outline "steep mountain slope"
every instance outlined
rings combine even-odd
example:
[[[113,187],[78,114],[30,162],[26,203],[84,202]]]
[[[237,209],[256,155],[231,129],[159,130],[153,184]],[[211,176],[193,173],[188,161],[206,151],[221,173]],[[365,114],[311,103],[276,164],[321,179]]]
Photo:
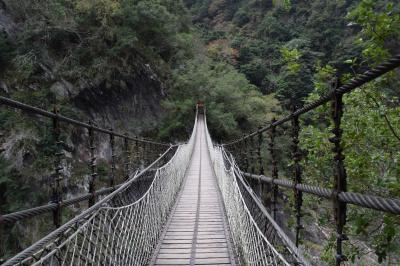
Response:
[[[189,14],[182,1],[170,0],[109,0],[95,1],[79,0],[29,1],[0,0],[0,95],[51,111],[54,105],[59,106],[61,114],[84,121],[90,119],[99,126],[112,127],[119,131],[170,141],[185,140],[192,127],[194,106],[198,100],[203,100],[210,109],[209,116],[211,123],[210,128],[216,132],[220,138],[235,137],[268,121],[274,111],[279,110],[274,96],[264,96],[242,75],[227,64],[215,62],[205,54],[203,44],[192,26]],[[39,119],[8,108],[0,108],[1,147],[0,162],[0,213],[7,213],[47,203],[50,199],[51,187],[55,182],[54,171],[54,144],[50,120]],[[89,157],[87,131],[66,126],[62,129],[63,147],[65,154],[63,169],[64,179],[62,184],[63,198],[70,198],[86,191],[90,173],[88,166]],[[38,239],[51,228],[51,220],[47,216],[3,227],[5,237],[0,244],[0,257],[8,257]],[[111,156],[108,135],[96,138],[96,163],[99,174],[97,187],[104,186],[109,173]],[[71,207],[64,210],[64,221],[74,215],[80,208]]]
[[[209,52],[215,58],[228,61],[233,65],[264,93],[276,92],[282,103],[299,105],[313,88],[313,76],[317,71],[316,66],[328,64],[332,65],[344,73],[349,71],[349,66],[344,63],[346,59],[359,55],[361,50],[353,45],[354,37],[359,28],[350,26],[345,18],[347,11],[354,7],[359,1],[329,1],[323,0],[311,1],[275,1],[269,0],[259,1],[207,0],[192,1],[188,0],[187,4],[192,11],[194,21],[203,32],[203,38],[208,42]]]
[[[339,77],[342,83],[399,52],[400,32],[400,5],[398,1],[349,0],[319,0],[311,1],[295,0],[185,0],[192,13],[193,20],[207,46],[207,53],[214,60],[232,65],[265,95],[275,94],[284,110],[289,111],[293,105],[298,107],[317,98],[329,90]],[[399,127],[400,94],[398,88],[400,80],[399,70],[383,77],[344,97],[345,107],[343,122],[343,146],[347,170],[349,191],[399,198],[398,145],[398,132],[391,129]],[[363,209],[349,208],[346,231],[353,236],[344,246],[352,265],[378,265],[384,262],[390,265],[398,263],[400,251],[400,233],[395,233],[400,222],[399,217]],[[325,187],[332,187],[332,145],[329,141],[332,127],[329,106],[325,106],[302,118],[300,144],[305,155],[302,161],[304,182]],[[334,265],[333,257],[335,233],[333,217],[329,211],[331,203],[318,202],[312,197],[304,196],[305,207],[303,220],[305,225],[303,247],[309,250],[318,266],[323,263]],[[293,177],[292,160],[287,152],[290,143],[285,129],[278,133],[283,135],[279,140],[279,175],[288,178]],[[282,199],[291,215],[285,215],[281,222],[288,228],[293,228],[293,196],[289,190]],[[271,162],[266,151],[265,167],[267,175],[271,173]]]
[[[83,121],[90,119],[101,127],[113,127],[120,132],[155,137],[157,129],[165,111],[160,104],[165,99],[167,85],[170,74],[168,59],[174,52],[165,46],[172,42],[180,29],[174,24],[174,30],[167,33],[165,29],[159,28],[161,19],[148,13],[136,14],[140,22],[147,20],[147,27],[133,32],[134,24],[139,22],[126,19],[128,6],[114,6],[115,1],[104,1],[94,6],[86,6],[86,1],[0,1],[0,95],[47,110],[52,110],[54,105],[60,106],[61,114]],[[51,121],[2,107],[0,111],[1,148],[0,163],[0,213],[7,213],[48,203],[51,195],[51,186],[54,182],[54,170]],[[86,192],[89,173],[87,164],[88,160],[87,131],[63,125],[62,131],[65,153],[63,161],[63,198],[69,198]],[[42,236],[51,226],[51,217],[41,217],[1,228],[4,237],[0,244],[0,257],[7,257],[17,252]],[[109,171],[110,151],[108,136],[104,135],[96,138],[96,151],[99,187],[104,185]],[[152,8],[164,11],[164,18],[172,23],[178,20],[179,13],[170,12],[161,4]],[[158,45],[153,37],[158,29],[160,38],[170,38],[169,42],[162,41],[162,49],[157,49]],[[80,210],[76,206],[64,211],[64,221]],[[144,7],[131,6],[129,12],[137,12]],[[110,19],[111,13],[115,19]]]

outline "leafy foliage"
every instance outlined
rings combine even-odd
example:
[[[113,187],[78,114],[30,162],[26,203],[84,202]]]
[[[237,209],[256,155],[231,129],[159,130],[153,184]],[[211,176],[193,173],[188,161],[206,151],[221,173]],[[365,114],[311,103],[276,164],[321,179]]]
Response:
[[[399,3],[392,1],[357,0],[353,1],[334,0],[298,1],[229,1],[230,5],[220,5],[219,13],[210,13],[207,8],[217,1],[198,1],[189,1],[194,14],[196,23],[202,28],[207,28],[208,37],[213,34],[213,28],[225,40],[231,40],[231,46],[238,51],[237,60],[233,63],[222,56],[214,58],[233,65],[242,73],[264,94],[274,93],[283,107],[288,109],[292,105],[299,106],[316,99],[322,94],[330,91],[337,75],[342,76],[343,82],[398,52],[399,34]],[[397,163],[398,158],[399,96],[398,90],[399,82],[398,73],[392,73],[345,97],[345,116],[343,117],[345,160],[349,178],[349,190],[353,191],[398,198],[399,169]],[[374,251],[378,262],[396,263],[398,259],[399,236],[394,228],[399,224],[398,218],[390,215],[379,215],[375,212],[358,208],[349,207],[349,219],[347,229],[351,239],[345,252],[353,262],[365,263],[362,258]],[[304,117],[301,142],[308,153],[305,165],[305,175],[307,183],[332,187],[332,161],[330,123],[327,105]],[[332,222],[331,212],[325,210],[329,205],[320,206],[321,202],[306,197],[306,201],[312,211],[307,218],[333,233],[329,226]],[[335,244],[333,234],[326,236],[324,249],[317,252],[326,263],[333,263]],[[292,175],[288,167],[282,166],[281,175]],[[364,243],[372,249],[366,248]]]
[[[362,27],[359,38],[356,42],[363,48],[362,52],[365,57],[375,62],[379,62],[383,59],[388,58],[390,54],[391,43],[398,43],[400,34],[400,17],[399,4],[395,4],[391,2],[384,4],[378,1],[368,0],[363,0],[357,7],[349,13],[347,17]],[[375,12],[380,9],[382,12]]]
[[[400,198],[398,159],[400,155],[398,148],[400,141],[398,129],[400,125],[399,115],[400,111],[397,89],[400,81],[398,75],[390,73],[345,96],[345,111],[343,119],[343,145],[346,158],[346,167],[349,181],[348,190],[391,198]],[[378,8],[377,2],[365,0],[349,13],[348,18],[354,20],[363,27],[355,44],[362,48],[362,54],[368,63],[373,65],[382,61],[388,57],[392,48],[391,42],[400,40],[400,36],[396,26],[399,21],[398,12],[392,3],[388,3],[385,7],[380,7],[381,12],[377,12]],[[351,235],[360,236],[373,247],[379,263],[386,262],[390,264],[398,261],[400,234],[394,229],[400,225],[399,217],[388,214],[379,215],[374,211],[350,207],[348,215],[348,230]],[[329,146],[327,128],[319,125],[309,125],[303,130],[304,146],[309,152],[306,162],[307,177],[311,183],[330,186],[332,173],[326,166],[329,161]],[[336,70],[331,66],[320,67],[315,80],[316,93],[310,95],[309,100],[317,98],[317,94],[325,93],[330,87],[326,85],[333,79]],[[361,245],[351,242],[345,247],[353,262],[369,252]],[[353,58],[345,61],[351,65],[353,70],[366,62]],[[326,107],[317,111],[313,118],[321,122],[321,115],[326,113]],[[326,244],[325,251],[332,254],[332,246]],[[343,79],[347,79],[351,75],[344,75]]]
[[[7,5],[17,18],[22,21],[22,31],[18,35],[16,46],[18,54],[14,61],[16,71],[22,73],[16,82],[25,81],[43,67],[43,61],[50,67],[56,69],[58,75],[71,81],[82,82],[89,79],[114,83],[117,78],[125,78],[134,74],[138,67],[136,62],[139,55],[155,63],[167,67],[166,63],[173,63],[190,51],[190,42],[188,17],[184,16],[184,5],[178,1],[153,1],[113,0],[91,1],[76,0],[70,1],[56,0],[49,4],[45,1],[6,1]],[[48,58],[48,51],[59,59],[56,63]]]
[[[252,84],[256,85],[263,94],[275,93],[285,107],[292,105],[301,106],[313,86],[312,80],[316,70],[315,66],[320,62],[324,64],[329,63],[340,69],[349,68],[343,62],[348,56],[357,53],[356,49],[350,49],[349,39],[353,33],[352,29],[347,29],[345,15],[352,2],[340,0],[330,1],[321,0],[309,2],[305,1],[217,1],[202,1],[187,1],[193,11],[196,21],[201,28],[207,28],[207,34],[204,39],[208,41],[213,32],[223,32],[220,38],[230,39],[232,47],[238,50],[238,56],[233,65],[250,80]],[[208,8],[217,4],[220,9],[218,13],[210,12]],[[220,60],[231,63],[226,57],[221,56]]]
[[[0,76],[12,89],[9,95],[18,100],[45,108],[54,102],[55,95],[49,89],[49,84],[55,80],[65,79],[79,87],[103,84],[110,88],[141,74],[143,66],[152,66],[169,88],[163,106],[166,111],[166,118],[159,131],[159,139],[185,140],[191,129],[195,103],[200,100],[206,103],[209,127],[216,141],[224,141],[255,129],[293,105],[300,106],[315,99],[329,90],[337,73],[341,74],[343,81],[382,61],[397,51],[400,40],[400,12],[398,2],[366,0],[265,1],[251,0],[185,0],[186,5],[192,10],[194,26],[182,0],[84,0],[24,1],[3,0],[19,28],[12,40],[2,33],[0,37]],[[391,73],[346,96],[343,137],[350,191],[400,198],[399,137],[400,119],[399,83],[398,73]],[[24,170],[13,167],[14,162],[0,155],[0,188],[2,192],[1,209],[7,212],[22,208],[27,194],[33,203],[39,203],[47,199],[48,192],[39,194],[26,177],[40,174],[34,171],[39,168],[45,173],[50,172],[53,149],[51,136],[48,131],[13,112],[3,109],[0,113],[1,129],[8,134],[30,130],[31,135],[15,144],[14,152],[23,151],[29,154]],[[396,263],[399,257],[399,218],[389,214],[378,215],[373,211],[349,207],[347,230],[352,240],[346,246],[346,254],[355,262],[371,251],[364,246],[373,248],[379,262]],[[307,183],[332,187],[332,154],[329,140],[331,127],[327,105],[303,118],[301,143],[308,152],[304,176]],[[315,248],[321,259],[332,264],[335,237],[330,226],[332,219],[329,211],[320,207],[321,202],[306,197],[305,201],[312,207],[307,219],[328,230],[324,249]],[[283,176],[290,176],[289,161],[279,154]],[[104,162],[99,162],[100,179],[105,182],[108,169]],[[281,148],[286,150],[289,145],[286,136],[281,136]],[[86,168],[82,164],[78,175],[85,176]],[[18,230],[13,228],[14,240],[18,238]],[[77,114],[64,106],[72,116]],[[11,246],[20,248],[17,240]],[[39,141],[35,136],[44,136]]]
[[[398,160],[400,160],[398,132],[393,132],[391,128],[396,129],[400,126],[399,116],[400,112],[400,107],[396,106],[388,107],[386,102],[394,100],[374,89],[378,87],[384,87],[387,81],[381,81],[372,83],[345,96],[344,102],[346,107],[343,119],[343,143],[347,173],[349,182],[348,187],[349,191],[364,193],[392,198],[400,198],[400,180]],[[359,208],[350,208],[348,221],[350,234],[359,235],[371,239],[380,261],[385,258],[389,252],[399,253],[398,245],[400,235],[392,229],[400,224],[399,217],[387,214],[381,215],[377,218],[376,212]],[[302,146],[309,152],[304,166],[306,182],[325,187],[331,187],[333,183],[331,162],[333,156],[331,152],[332,145],[329,141],[331,126],[326,127],[313,125],[304,125],[302,132]],[[325,117],[330,113],[327,107],[322,107],[311,118],[315,121],[320,121],[320,116]],[[358,249],[356,253],[358,257],[364,254],[361,247],[347,247]]]
[[[237,73],[234,68],[224,63],[216,63],[205,57],[200,57],[187,62],[184,66],[176,71],[175,85],[171,91],[169,97],[164,103],[167,109],[170,110],[171,118],[166,120],[166,124],[170,125],[161,133],[161,137],[165,137],[170,135],[177,136],[181,132],[190,132],[192,124],[193,109],[197,101],[204,101],[206,105],[208,122],[215,138],[219,139],[231,137],[236,137],[240,135],[240,130],[247,131],[254,130],[256,126],[265,123],[271,119],[274,112],[279,111],[278,104],[273,95],[265,96],[258,92],[254,85],[251,85],[243,75]]]

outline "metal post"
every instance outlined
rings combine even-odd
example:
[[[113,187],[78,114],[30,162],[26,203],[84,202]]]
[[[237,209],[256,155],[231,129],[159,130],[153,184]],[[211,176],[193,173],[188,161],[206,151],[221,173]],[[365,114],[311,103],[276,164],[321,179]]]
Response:
[[[234,158],[236,159],[238,164],[241,169],[244,169],[242,168],[243,164],[243,159],[242,155],[240,151],[240,147],[239,144],[234,144],[230,146],[229,145],[232,155],[233,153]]]
[[[139,147],[140,147],[139,151],[140,161],[141,168],[142,167],[146,164],[144,156],[145,149],[144,151],[144,146],[143,142],[139,142]]]
[[[251,173],[255,174],[255,160],[256,162],[255,153],[255,147],[254,138],[252,135],[250,138],[250,143],[249,148],[250,152],[249,156],[251,164]]]
[[[150,150],[150,158],[149,162],[153,162],[155,159],[156,157],[157,159],[156,154],[156,146],[153,144],[149,144]]]
[[[247,141],[248,142],[246,138],[244,138],[243,141],[243,148],[244,164],[244,169],[247,173],[249,170],[249,166],[248,153],[249,155],[248,150],[248,145]]]
[[[115,137],[113,133],[113,129],[114,128],[110,128],[110,132],[111,130],[112,132],[110,135],[110,139],[111,157],[111,171],[109,179],[109,186],[112,187],[114,186],[115,182],[115,169],[116,171],[115,159],[116,155],[115,154]]]
[[[93,206],[96,200],[95,189],[95,183],[97,175],[96,170],[96,161],[95,152],[94,139],[94,135],[93,122],[89,120],[89,125],[91,126],[88,130],[89,136],[89,140],[90,158],[90,162],[89,166],[91,173],[91,177],[89,183],[89,193],[92,195],[89,199],[89,207]]]
[[[143,154],[142,155],[144,159],[144,165],[147,166],[148,164],[148,150],[147,143],[145,142],[143,142],[143,152],[142,150]]]
[[[244,169],[242,168],[243,164],[243,158],[242,153],[240,148],[241,148],[240,144],[238,142],[236,145],[235,143],[232,147],[234,155],[235,156],[237,156],[238,163],[241,169]]]
[[[264,175],[264,169],[261,151],[262,149],[263,138],[263,134],[261,131],[258,135],[257,155],[258,157],[258,170],[259,175]],[[265,193],[265,187],[262,183],[260,179],[258,183],[259,191],[259,195],[264,205],[266,204]]]
[[[149,162],[150,162],[154,161],[155,153],[155,149],[154,145],[150,143],[149,145],[148,143],[149,147]]]
[[[148,161],[149,163],[153,161],[154,159],[153,160],[154,156],[154,149],[153,144],[149,143],[148,146],[149,159]]]
[[[348,240],[347,236],[343,233],[344,227],[346,223],[346,216],[347,208],[346,203],[340,201],[338,197],[339,193],[347,191],[347,176],[344,164],[345,157],[342,153],[343,149],[342,150],[341,140],[342,136],[341,121],[343,113],[343,101],[341,93],[336,93],[334,98],[332,102],[332,118],[334,125],[332,132],[334,136],[328,140],[334,144],[333,152],[335,153],[334,160],[334,191],[332,196],[334,208],[334,215],[336,226],[337,239],[336,240],[336,265],[340,265],[342,261],[347,261],[347,258],[343,255],[342,244],[343,240]]]
[[[233,144],[235,145],[232,145],[232,149],[233,157],[234,155],[237,159],[239,165],[241,168],[242,160],[242,153],[240,152],[240,148],[238,147],[241,147],[237,144]]]
[[[259,169],[259,173],[260,175],[264,175],[264,169],[262,157],[261,152],[263,141],[263,134],[261,131],[258,135],[258,144],[257,151],[258,159]]]
[[[55,168],[53,188],[52,195],[52,202],[57,203],[57,208],[53,212],[53,222],[56,227],[60,226],[62,221],[61,212],[62,212],[61,207],[62,196],[61,187],[60,181],[63,179],[60,172],[63,168],[61,162],[61,158],[64,154],[62,151],[60,136],[61,132],[60,123],[58,116],[59,116],[59,109],[55,106],[53,110],[54,114],[57,116],[53,118],[53,132],[55,147],[55,159],[54,164]]]
[[[124,164],[125,176],[125,180],[128,180],[129,178],[129,167],[130,157],[129,144],[129,140],[125,134],[124,140],[124,144],[125,160]]]
[[[270,136],[269,151],[271,156],[272,164],[272,178],[274,179],[278,179],[278,171],[276,155],[275,150],[275,142],[276,128],[277,127],[273,126],[271,128],[270,132]],[[274,220],[276,220],[277,212],[277,205],[278,185],[274,184],[272,186],[272,194],[273,192],[272,199],[272,208],[273,216]],[[272,125],[276,122],[277,121],[274,117],[272,120]]]
[[[147,160],[147,165],[148,165],[150,161],[151,163],[152,157],[152,152],[151,143],[145,143],[146,148]]]
[[[136,154],[137,146],[137,141],[135,140],[136,141],[132,141],[132,169],[136,170],[134,169],[136,169],[137,153]]]
[[[140,160],[140,152],[139,148],[140,149],[138,140],[136,139],[134,143],[135,143],[135,149],[134,156],[136,164],[137,164],[135,168],[138,169],[140,169],[141,165]]]
[[[301,209],[303,201],[302,196],[302,191],[300,191],[296,188],[297,184],[302,184],[302,171],[300,162],[302,158],[301,152],[299,148],[299,130],[300,132],[299,117],[297,116],[293,116],[292,121],[292,157],[294,162],[293,169],[293,176],[294,186],[293,188],[295,204],[296,220],[296,246],[299,247],[300,234],[300,230],[303,229],[301,222],[301,216],[302,218]],[[296,110],[293,108],[293,112]]]

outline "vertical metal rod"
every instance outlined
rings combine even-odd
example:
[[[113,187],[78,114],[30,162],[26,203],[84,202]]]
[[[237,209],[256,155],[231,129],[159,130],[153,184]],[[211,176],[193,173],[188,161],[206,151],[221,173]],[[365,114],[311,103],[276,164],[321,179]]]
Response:
[[[129,169],[130,157],[129,144],[129,140],[126,135],[126,137],[124,137],[124,146],[125,160],[124,164],[125,176],[125,180],[128,180],[129,178]]]
[[[140,161],[140,152],[139,148],[140,149],[138,140],[136,139],[134,143],[135,143],[135,150],[134,155],[135,157],[136,167],[134,168],[139,169],[140,169],[141,164]]]
[[[145,143],[146,149],[147,161],[147,165],[148,165],[150,161],[151,163],[152,153],[151,144],[149,143]]]
[[[252,135],[250,138],[250,143],[249,148],[250,152],[249,156],[251,164],[251,173],[255,174],[255,164],[256,160],[255,155],[255,145],[254,138]]]
[[[137,144],[137,140],[136,140],[132,142],[132,148],[131,146],[132,152],[132,163],[131,165],[132,169],[136,170],[134,169],[136,169],[137,153],[136,155]]]
[[[336,226],[336,232],[337,236],[336,241],[336,265],[340,265],[342,261],[347,261],[346,257],[343,253],[343,241],[348,240],[347,236],[343,232],[346,221],[346,217],[347,207],[346,203],[340,201],[338,197],[339,193],[347,191],[347,176],[344,164],[344,158],[341,142],[342,136],[341,121],[343,114],[343,95],[340,93],[336,93],[331,106],[333,124],[334,128],[331,132],[335,135],[328,140],[334,144],[333,152],[335,153],[334,160],[334,191],[332,196],[334,209],[334,215]]]
[[[148,144],[149,161],[149,163],[153,161],[154,155],[154,149],[153,144],[149,143],[151,144]]]
[[[262,151],[263,138],[263,134],[261,131],[258,135],[258,142],[257,153],[258,157],[259,173],[260,175],[264,175],[264,167],[262,158],[261,149]]]
[[[56,115],[53,119],[53,133],[55,148],[55,159],[54,164],[55,168],[53,188],[52,195],[52,202],[57,203],[57,209],[54,210],[53,215],[53,222],[56,227],[60,226],[62,221],[61,212],[62,212],[61,207],[62,196],[61,187],[60,181],[63,179],[60,172],[63,168],[61,162],[61,158],[64,154],[62,151],[62,143],[60,139],[61,131],[59,117],[58,119],[59,113],[59,109],[55,106],[53,110],[54,114]]]
[[[150,162],[154,161],[156,157],[155,158],[156,153],[156,148],[153,144],[149,144],[150,150],[150,156],[151,154],[150,158],[149,162]]]
[[[235,158],[236,158],[238,164],[241,169],[242,169],[242,155],[239,148],[238,144],[235,144],[230,147],[231,154],[232,153],[234,157]]]
[[[240,141],[236,144],[237,146],[237,151],[240,161],[240,169],[245,169],[244,166],[244,149],[243,151],[244,145],[242,141]]]
[[[239,143],[234,145],[234,152],[236,156],[237,154],[238,158],[238,162],[241,169],[243,169],[243,155],[241,151],[241,145]]]
[[[263,141],[263,134],[261,131],[258,135],[257,155],[258,159],[258,170],[259,175],[264,175],[264,169],[262,155],[261,153]],[[258,183],[259,190],[258,192],[263,204],[265,205],[266,204],[265,193],[265,187],[262,183],[260,179]]]
[[[116,171],[115,159],[116,155],[115,154],[115,137],[113,133],[113,128],[110,128],[110,130],[112,133],[110,135],[110,139],[111,157],[111,171],[109,179],[109,187],[113,187],[115,183],[115,169]]]
[[[145,153],[144,146],[144,145],[141,141],[139,144],[140,149],[139,150],[140,161],[141,167],[146,164],[144,156],[144,151]]]
[[[90,198],[89,199],[89,207],[93,206],[96,202],[96,194],[95,196],[96,188],[96,183],[95,185],[97,175],[96,170],[96,160],[95,151],[96,147],[94,145],[94,134],[93,123],[90,119],[89,124],[90,126],[88,130],[89,134],[89,140],[90,160],[89,167],[90,171],[89,190],[89,194],[91,194]]]
[[[150,154],[149,158],[149,162],[150,162],[154,161],[155,151],[154,153],[155,149],[155,148],[153,144],[149,144],[149,156]]]
[[[243,147],[244,163],[244,168],[247,173],[249,170],[249,163],[248,154],[249,156],[248,147],[248,143],[247,139],[244,138],[243,143]]]
[[[244,170],[245,168],[244,151],[244,146],[243,142],[238,142],[237,145],[236,149],[240,159],[240,168]]]
[[[143,142],[143,151],[144,165],[145,165],[149,164],[147,163],[149,160],[148,155],[147,146],[146,142]]]
[[[302,154],[299,148],[299,133],[300,129],[299,118],[298,116],[293,116],[292,121],[292,156],[294,164],[293,165],[293,176],[294,186],[293,188],[295,204],[296,220],[296,238],[295,242],[297,247],[299,246],[300,236],[300,230],[303,229],[301,222],[301,216],[302,218],[301,209],[303,201],[302,196],[302,191],[299,191],[295,186],[302,183],[302,171],[300,162],[302,158]],[[293,108],[293,112],[295,112],[295,108]]]
[[[276,155],[275,150],[275,143],[276,127],[272,125],[270,132],[270,136],[269,151],[271,156],[272,164],[272,178],[274,179],[278,179],[278,171]],[[277,213],[277,203],[278,187],[276,184],[272,184],[272,207],[273,217],[276,221]],[[274,117],[272,120],[272,124],[273,124],[277,121]]]
[[[92,126],[88,129],[89,137],[89,142],[90,158],[90,162],[89,166],[91,174],[90,173],[89,189],[89,193],[92,195],[89,199],[89,207],[93,206],[94,205],[96,201],[95,189],[95,183],[97,175],[96,168],[95,146],[94,143],[94,135],[93,122],[89,120],[89,125]]]

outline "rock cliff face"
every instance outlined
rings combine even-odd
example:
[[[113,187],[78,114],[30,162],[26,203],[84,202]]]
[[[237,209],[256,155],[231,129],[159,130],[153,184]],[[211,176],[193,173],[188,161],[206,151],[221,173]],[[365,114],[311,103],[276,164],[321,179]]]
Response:
[[[95,124],[101,127],[113,128],[118,131],[127,132],[132,135],[151,135],[157,127],[163,114],[161,102],[166,95],[166,89],[164,83],[150,64],[140,55],[135,55],[135,74],[127,78],[118,78],[111,83],[102,78],[104,74],[98,73],[95,80],[87,80],[69,81],[56,72],[61,59],[44,50],[36,63],[38,69],[30,80],[24,84],[9,84],[0,74],[0,94],[12,98],[15,93],[29,100],[28,103],[35,102],[36,94],[46,95],[43,104],[37,106],[46,109],[51,109],[48,103],[64,106],[77,118],[83,121],[93,120]],[[0,0],[0,34],[3,34],[3,39],[12,46],[18,35],[20,28],[20,23],[8,10],[4,2]],[[2,135],[3,143],[15,143],[15,136],[27,136],[27,134],[11,134],[14,130],[10,128]],[[7,159],[13,159],[10,152],[6,151]],[[22,161],[21,158],[12,161]],[[9,149],[13,148],[8,144]]]
[[[123,80],[119,81],[120,85],[116,87],[108,87],[104,84],[94,87],[82,89],[75,95],[71,99],[74,105],[90,117],[101,124],[107,125],[137,134],[145,134],[156,128],[162,117],[162,109],[160,103],[166,94],[165,88],[161,82],[148,64],[144,64],[137,75],[129,80]]]
[[[60,58],[58,58],[47,51],[42,51],[43,57],[37,63],[39,69],[32,80],[31,84],[18,85],[14,86],[10,85],[0,77],[0,88],[3,94],[8,94],[14,90],[28,93],[42,88],[43,87],[48,87],[52,96],[56,99],[56,103],[60,102],[68,104],[72,108],[78,113],[82,114],[82,119],[94,119],[98,125],[112,127],[137,134],[146,133],[154,129],[157,125],[163,113],[161,109],[160,102],[166,95],[165,86],[152,66],[144,59],[139,54],[135,56],[137,58],[135,75],[128,77],[113,81],[113,86],[102,79],[103,74],[99,72],[97,80],[88,80],[76,82],[71,82],[66,80],[57,73],[57,65],[59,65]],[[19,31],[19,23],[17,19],[12,16],[4,2],[0,0],[0,33],[4,35],[6,40],[12,45]]]
[[[160,102],[167,96],[165,83],[152,66],[140,55],[135,55],[135,72],[132,76],[117,78],[111,84],[102,78],[103,74],[99,72],[97,80],[71,81],[57,74],[56,67],[60,59],[43,49],[43,57],[36,62],[38,68],[33,77],[24,84],[16,84],[3,77],[0,70],[0,95],[16,99],[50,111],[53,103],[62,106],[63,114],[85,122],[92,119],[96,125],[106,128],[113,127],[116,131],[149,137],[154,137],[164,113]],[[51,148],[51,121],[31,114],[26,114],[1,106],[0,111],[0,149],[0,213],[7,213],[49,203],[51,193],[51,185],[54,180],[54,165]],[[63,198],[67,199],[86,192],[89,178],[88,164],[89,160],[87,130],[77,128],[63,127],[63,139],[65,143],[62,174]],[[51,226],[51,217],[40,217],[5,227],[0,230],[5,232],[3,240],[0,244],[0,259],[9,257],[41,237]],[[104,186],[109,172],[110,155],[109,136],[96,134],[96,155],[99,174],[97,188]],[[4,3],[0,0],[0,37],[12,46],[16,40],[20,27],[18,20],[13,17]],[[76,206],[63,210],[64,221],[76,214],[80,208]],[[117,171],[121,171],[122,167],[119,163]],[[116,145],[122,145],[119,140]],[[122,155],[119,149],[118,156]]]
[[[16,25],[13,20],[11,16],[7,13],[7,9],[5,3],[2,1],[0,1],[0,31],[5,33],[10,37],[12,37],[13,36],[16,29]]]
[[[0,75],[0,93],[4,96],[12,98],[16,95],[18,100],[44,109],[51,110],[54,104],[66,109],[66,113],[61,112],[61,114],[75,118],[84,122],[91,120],[98,126],[106,128],[113,128],[117,131],[132,135],[155,136],[157,127],[163,116],[161,102],[166,95],[166,89],[164,83],[149,63],[139,54],[135,55],[135,73],[129,77],[118,77],[110,82],[103,78],[103,73],[96,73],[96,80],[78,79],[70,82],[56,71],[60,59],[43,49],[36,62],[38,68],[29,80],[21,84],[10,81],[9,74],[7,80]],[[42,130],[50,120],[37,117],[31,119],[30,114],[21,114],[22,125],[17,124],[12,114],[4,114],[4,120],[8,126],[3,128],[0,136],[4,158],[10,162],[13,169],[19,172],[23,168],[32,166],[35,160],[39,158],[40,149],[44,148],[42,138],[51,136],[51,132],[47,131],[44,137]],[[87,131],[78,128],[66,133],[66,147],[71,147],[68,152],[70,157],[82,162],[88,159],[87,140]],[[0,0],[0,33],[3,34],[5,40],[13,45],[17,38],[21,27],[20,23],[8,10],[6,5]],[[98,135],[96,154],[99,159],[108,160],[110,155],[107,135]],[[13,84],[7,84],[8,80]],[[40,125],[44,120],[45,124]]]
[[[127,80],[122,80],[116,81],[117,85],[109,85],[105,82],[99,82],[97,85],[78,87],[63,79],[53,81],[54,83],[50,86],[50,90],[55,96],[57,102],[68,102],[77,112],[81,113],[82,119],[92,120],[100,126],[107,127],[112,127],[118,130],[139,135],[143,134],[146,135],[150,133],[155,129],[162,118],[162,111],[161,102],[166,95],[166,91],[165,86],[148,64],[143,63],[138,71],[137,75]]]

